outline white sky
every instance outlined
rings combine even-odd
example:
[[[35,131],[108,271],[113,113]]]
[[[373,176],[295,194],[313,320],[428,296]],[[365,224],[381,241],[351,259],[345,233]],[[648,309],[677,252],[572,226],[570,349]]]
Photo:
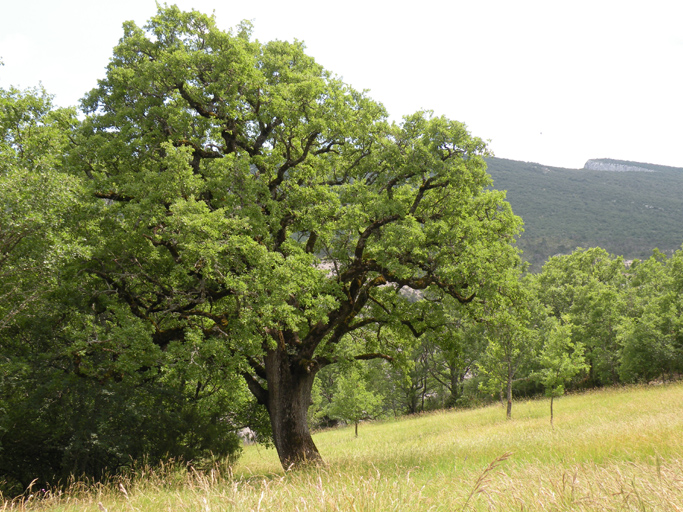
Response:
[[[327,2],[308,0],[177,0],[179,7],[215,13],[219,26],[228,30],[245,18],[254,21],[256,38],[264,42],[273,39],[304,40],[310,55],[357,89],[369,89],[371,97],[384,103],[394,120],[422,108],[466,123],[473,134],[489,141],[495,156],[580,169],[588,158],[615,158],[683,167],[683,2],[679,0],[534,0],[427,0],[408,2],[375,0]],[[60,106],[73,105],[102,78],[113,48],[122,34],[122,21],[131,19],[141,26],[156,12],[155,0],[0,0],[0,57],[6,65],[0,68],[0,87],[31,87],[41,82]]]

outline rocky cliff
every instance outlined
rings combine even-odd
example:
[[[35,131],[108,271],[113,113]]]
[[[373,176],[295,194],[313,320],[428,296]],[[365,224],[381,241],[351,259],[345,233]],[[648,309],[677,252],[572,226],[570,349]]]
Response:
[[[655,170],[645,167],[638,166],[599,160],[590,159],[584,164],[584,169],[588,170],[601,171],[626,172],[656,172]]]

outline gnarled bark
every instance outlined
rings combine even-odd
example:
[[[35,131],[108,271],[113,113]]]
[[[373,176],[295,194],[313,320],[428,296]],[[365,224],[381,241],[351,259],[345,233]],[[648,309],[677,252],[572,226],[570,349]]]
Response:
[[[273,434],[273,440],[283,467],[287,470],[295,469],[308,464],[321,463],[322,459],[312,439],[307,422],[307,413],[311,400],[311,394],[315,373],[314,369],[295,358],[290,358],[283,348],[279,347],[268,351],[265,357],[265,368],[268,385],[267,408],[269,413]]]

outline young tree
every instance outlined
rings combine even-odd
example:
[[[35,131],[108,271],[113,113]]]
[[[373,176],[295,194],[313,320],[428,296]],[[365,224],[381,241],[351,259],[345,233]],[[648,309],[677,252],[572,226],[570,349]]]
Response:
[[[481,388],[491,392],[499,392],[506,398],[506,418],[511,420],[513,391],[513,383],[518,380],[520,371],[534,358],[537,348],[537,332],[527,325],[528,319],[518,311],[500,310],[488,323],[486,333],[488,344],[481,361],[478,365],[478,370],[484,378]]]
[[[546,396],[550,396],[550,422],[553,427],[553,406],[554,398],[564,395],[565,385],[581,372],[589,369],[585,361],[583,346],[579,343],[572,343],[571,331],[572,327],[565,316],[563,324],[554,317],[550,316],[544,327],[544,343],[539,355],[539,363],[541,368],[534,377],[544,386]]]
[[[330,404],[329,413],[331,417],[340,419],[347,422],[354,422],[355,436],[358,437],[358,424],[362,420],[375,418],[381,412],[382,396],[379,395],[367,389],[365,381],[359,368],[355,366],[342,373],[336,383],[336,391]]]
[[[544,312],[534,296],[531,278],[521,279],[517,272],[510,272],[507,279],[501,286],[501,294],[496,301],[491,301],[482,308],[481,317],[483,324],[483,331],[487,344],[481,359],[476,366],[483,380],[479,387],[489,392],[500,392],[507,400],[506,417],[511,420],[513,383],[520,380],[528,379],[531,367],[539,348],[539,327],[544,317]]]
[[[235,34],[220,31],[210,16],[163,6],[143,30],[128,22],[104,78],[83,102],[86,115],[78,159],[96,197],[104,199],[90,235],[92,256],[83,269],[127,304],[131,313],[149,324],[153,342],[163,350],[185,340],[189,328],[209,342],[220,341],[226,351],[241,362],[237,367],[252,393],[268,411],[275,446],[285,469],[321,459],[306,424],[315,373],[341,359],[391,358],[396,348],[382,334],[382,327],[419,335],[425,330],[424,313],[452,300],[466,305],[496,294],[499,275],[519,261],[512,241],[520,225],[501,193],[488,189],[491,181],[485,170],[486,146],[460,123],[418,112],[399,125],[388,124],[383,107],[341,82],[304,53],[302,43],[251,41],[249,25],[241,25]],[[358,329],[374,330],[377,335],[360,337],[341,355],[338,346]],[[417,290],[430,297],[430,302],[409,300],[403,290]]]

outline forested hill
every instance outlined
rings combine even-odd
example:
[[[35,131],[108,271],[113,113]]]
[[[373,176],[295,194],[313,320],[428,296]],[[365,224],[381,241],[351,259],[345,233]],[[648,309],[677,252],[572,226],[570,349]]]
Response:
[[[667,254],[679,248],[683,242],[683,169],[642,163],[605,159],[589,160],[584,169],[569,169],[491,157],[487,163],[496,189],[507,190],[507,197],[515,213],[523,218],[526,229],[519,242],[525,257],[536,271],[548,257],[560,253],[569,253],[577,247],[599,246],[614,254],[623,255],[626,259],[647,258],[655,247]]]

